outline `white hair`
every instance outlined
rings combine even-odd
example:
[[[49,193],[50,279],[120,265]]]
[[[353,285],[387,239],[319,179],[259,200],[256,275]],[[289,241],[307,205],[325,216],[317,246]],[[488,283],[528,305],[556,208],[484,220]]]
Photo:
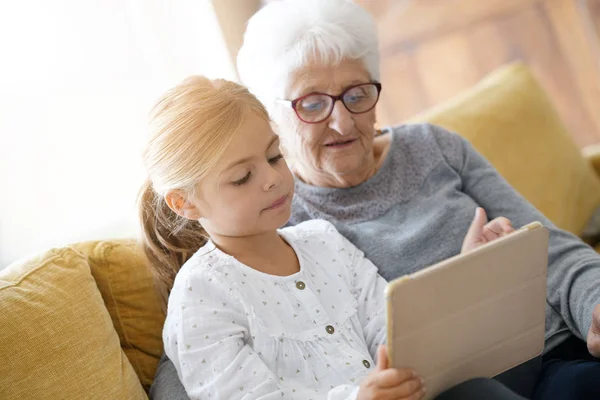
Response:
[[[242,82],[272,112],[276,98],[283,96],[291,74],[311,59],[331,65],[339,64],[343,59],[362,60],[372,80],[379,80],[379,55],[377,34],[375,22],[368,12],[350,0],[283,0],[269,3],[250,18],[237,59],[238,72]]]

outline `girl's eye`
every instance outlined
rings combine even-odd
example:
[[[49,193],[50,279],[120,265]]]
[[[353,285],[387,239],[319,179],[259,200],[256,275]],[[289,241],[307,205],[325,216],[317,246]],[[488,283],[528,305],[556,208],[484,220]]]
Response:
[[[250,178],[251,173],[249,172],[248,172],[245,177],[232,183],[236,186],[240,186],[246,183],[247,183]]]
[[[283,158],[283,156],[284,155],[280,154],[274,157],[269,159],[268,162],[271,164],[275,164]]]

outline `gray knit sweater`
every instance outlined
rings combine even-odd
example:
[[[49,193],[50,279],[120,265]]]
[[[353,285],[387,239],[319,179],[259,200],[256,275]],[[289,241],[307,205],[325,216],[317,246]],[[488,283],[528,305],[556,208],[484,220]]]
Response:
[[[425,124],[400,126],[391,129],[391,148],[380,170],[370,179],[356,187],[341,189],[315,187],[297,181],[290,225],[317,218],[329,220],[378,267],[381,275],[388,280],[413,272],[459,253],[463,239],[474,215],[475,207],[480,206],[486,210],[490,219],[500,216],[508,217],[516,228],[537,219],[550,229],[547,309],[546,314],[546,351],[552,349],[573,334],[584,339],[590,326],[593,307],[600,302],[600,256],[578,238],[557,228],[512,188],[480,154],[464,139],[439,127]],[[183,399],[187,397],[171,362],[163,357],[150,396],[155,399]]]
[[[600,256],[591,248],[575,236],[557,228],[509,185],[487,161],[464,139],[439,127],[424,124],[420,125],[405,125],[393,128],[390,151],[380,170],[367,181],[355,187],[342,189],[315,187],[297,181],[291,224],[296,224],[305,220],[319,218],[332,222],[341,233],[358,247],[379,269],[380,273],[387,281],[416,271],[459,253],[464,238],[478,205],[485,209],[490,220],[499,216],[508,217],[518,227],[536,220],[541,222],[550,229],[547,306],[546,311],[546,353],[573,334],[585,340],[590,325],[593,307],[600,302]]]

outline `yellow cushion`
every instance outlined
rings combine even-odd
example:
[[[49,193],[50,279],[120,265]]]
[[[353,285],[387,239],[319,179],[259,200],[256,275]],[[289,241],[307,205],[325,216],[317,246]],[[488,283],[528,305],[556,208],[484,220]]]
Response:
[[[546,95],[527,67],[520,63],[507,66],[493,73],[467,92],[452,100],[414,118],[411,122],[427,121],[444,127],[461,135],[470,141],[520,193],[559,227],[579,235],[593,212],[600,204],[600,181],[567,132]]]
[[[22,263],[12,265],[0,272],[0,398],[6,400],[41,399],[147,399],[146,395],[131,365],[120,346],[119,339],[86,260],[82,255],[69,248],[49,251],[38,257]]]
[[[600,175],[600,144],[593,144],[595,145],[590,145],[582,149],[582,154],[587,161],[592,167],[597,175]]]
[[[162,328],[165,317],[155,290],[152,274],[134,240],[116,240],[110,241],[83,242],[73,247],[86,256],[93,276],[109,313],[123,349],[145,389],[149,390],[152,383],[159,359],[163,351],[162,336]]]

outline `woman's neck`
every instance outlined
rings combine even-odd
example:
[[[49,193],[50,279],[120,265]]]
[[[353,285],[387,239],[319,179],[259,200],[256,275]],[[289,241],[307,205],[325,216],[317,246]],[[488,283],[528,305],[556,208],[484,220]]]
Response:
[[[274,230],[254,235],[239,237],[222,236],[216,235],[211,237],[212,240],[219,249],[235,258],[242,263],[258,271],[272,275],[285,276],[293,274],[299,271],[299,263],[295,253],[291,246]]]
[[[305,183],[313,186],[329,188],[347,188],[357,186],[372,177],[377,171],[373,163],[368,163],[366,168],[362,166],[359,170],[349,172],[342,174],[325,171],[306,170],[300,165],[293,166],[293,172],[296,177]]]

